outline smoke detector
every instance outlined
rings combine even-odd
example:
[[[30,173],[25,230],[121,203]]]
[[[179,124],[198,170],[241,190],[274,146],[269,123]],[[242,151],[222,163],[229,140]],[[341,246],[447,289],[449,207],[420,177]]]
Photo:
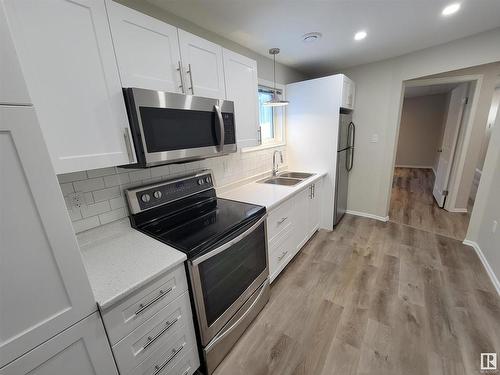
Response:
[[[322,37],[322,34],[318,32],[309,32],[311,33],[307,33],[302,36],[302,41],[305,43],[310,43],[314,42],[318,40]]]

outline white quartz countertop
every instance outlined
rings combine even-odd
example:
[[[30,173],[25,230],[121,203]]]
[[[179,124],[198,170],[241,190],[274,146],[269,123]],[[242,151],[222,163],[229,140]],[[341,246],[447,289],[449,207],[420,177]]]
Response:
[[[258,181],[251,182],[227,191],[217,192],[218,196],[222,198],[245,202],[265,206],[268,212],[286,200],[302,190],[312,183],[324,177],[327,173],[321,172],[299,171],[302,172],[315,173],[314,175],[293,186],[276,185],[257,182]]]
[[[186,255],[179,251],[132,228],[128,218],[114,222],[80,233],[77,237],[85,266],[96,301],[101,309],[105,309],[136,290],[163,273],[186,261]]]

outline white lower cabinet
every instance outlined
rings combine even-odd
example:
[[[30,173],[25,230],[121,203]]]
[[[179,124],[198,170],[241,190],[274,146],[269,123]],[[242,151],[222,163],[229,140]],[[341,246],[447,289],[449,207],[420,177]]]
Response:
[[[16,375],[25,374],[48,375],[70,374],[79,375],[114,375],[118,374],[103,326],[99,316],[96,312],[57,335],[11,363],[0,370],[0,375]]]
[[[103,320],[110,337],[114,356],[121,375],[191,375],[199,366],[199,360],[187,282],[184,265],[181,264],[158,279],[103,312]]]
[[[309,185],[303,190],[298,193],[270,211],[267,221],[268,246],[269,258],[270,280],[272,282],[310,238],[319,228],[321,213],[321,207],[320,199],[321,197],[321,179]]]

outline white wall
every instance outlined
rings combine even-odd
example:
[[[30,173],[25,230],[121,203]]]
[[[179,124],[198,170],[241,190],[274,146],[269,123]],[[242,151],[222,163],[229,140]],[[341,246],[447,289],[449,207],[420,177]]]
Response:
[[[353,119],[357,126],[357,135],[356,162],[350,177],[348,206],[350,210],[359,211],[382,217],[387,216],[397,141],[403,81],[463,68],[492,62],[500,61],[500,28],[494,30],[392,59],[365,65],[342,71],[356,82],[357,94]],[[373,134],[379,134],[379,143],[371,143],[370,139]]]
[[[246,56],[257,61],[259,77],[269,81],[273,81],[273,65],[272,61],[269,57],[261,55],[245,47],[219,35],[203,28],[187,20],[147,2],[143,0],[116,0],[117,2],[163,21],[167,23],[199,36],[222,46],[235,52]],[[308,78],[305,74],[301,72],[284,65],[277,63],[276,74],[277,78],[277,82],[285,84],[302,80]]]
[[[477,167],[481,172],[483,167],[489,143],[491,136],[491,132],[494,124],[496,120],[496,116],[500,105],[500,87],[496,87],[491,104],[485,131],[483,140],[481,146],[480,156],[478,162]]]
[[[403,104],[397,150],[396,159],[396,166],[404,166],[434,168],[442,138],[442,131],[448,102],[449,98],[447,93],[404,98]]]

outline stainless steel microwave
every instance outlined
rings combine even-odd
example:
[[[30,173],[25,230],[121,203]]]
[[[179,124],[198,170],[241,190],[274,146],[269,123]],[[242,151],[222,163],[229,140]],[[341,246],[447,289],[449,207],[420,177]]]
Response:
[[[206,98],[202,97],[136,88],[125,88],[124,93],[132,137],[138,163],[129,167],[148,167],[157,165],[184,162],[218,156],[237,151],[234,115],[234,102],[226,100]]]

